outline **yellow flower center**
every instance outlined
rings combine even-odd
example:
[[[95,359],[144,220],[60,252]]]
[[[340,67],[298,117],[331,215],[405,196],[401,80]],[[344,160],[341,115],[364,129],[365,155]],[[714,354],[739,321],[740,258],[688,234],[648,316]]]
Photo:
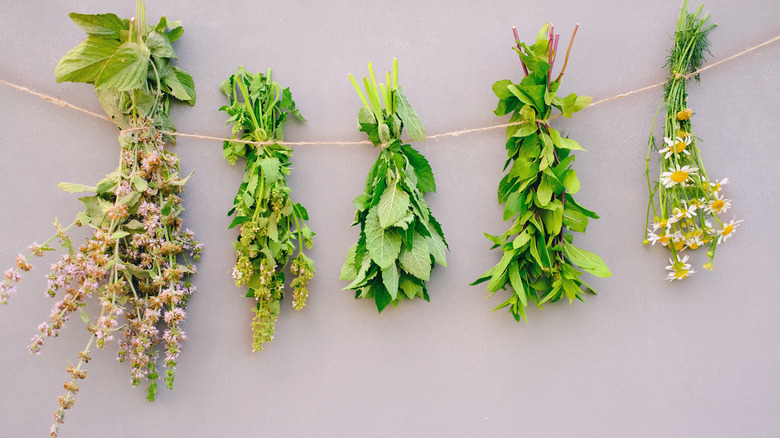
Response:
[[[678,278],[685,278],[688,274],[688,270],[686,269],[678,269],[677,271],[676,269],[674,276]]]
[[[677,142],[674,146],[674,152],[680,154],[678,153],[682,153],[685,149],[687,145],[683,142]]]
[[[728,235],[733,232],[734,228],[734,226],[732,225],[728,225],[728,226],[724,228],[721,232],[721,235],[725,236]]]
[[[670,241],[671,239],[671,237],[669,236],[663,236],[658,240],[662,243],[666,243]]]
[[[692,114],[692,110],[690,108],[682,110],[676,114],[676,119],[679,121],[689,120],[691,118]]]
[[[676,251],[679,251],[683,249],[685,245],[685,242],[683,241],[679,241],[674,243],[674,247]]]
[[[696,250],[699,246],[698,243],[696,243],[695,241],[688,245],[690,249]]]
[[[677,183],[681,183],[687,180],[688,176],[688,172],[686,172],[682,170],[678,170],[673,173],[670,177],[671,180]]]
[[[719,211],[724,207],[725,203],[723,200],[716,200],[716,201],[712,203],[711,208],[712,210]]]

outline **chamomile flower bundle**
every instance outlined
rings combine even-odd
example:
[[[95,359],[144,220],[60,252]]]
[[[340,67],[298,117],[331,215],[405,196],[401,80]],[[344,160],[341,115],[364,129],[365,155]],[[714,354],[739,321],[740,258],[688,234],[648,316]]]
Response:
[[[704,267],[707,271],[712,269],[717,246],[731,237],[742,221],[734,219],[727,220],[727,212],[731,206],[731,200],[726,197],[722,189],[729,179],[713,180],[706,173],[691,121],[693,111],[688,107],[687,82],[691,77],[699,79],[696,73],[703,63],[704,53],[708,48],[708,34],[716,25],[707,25],[710,16],[701,14],[703,5],[693,14],[687,13],[687,0],[678,21],[673,47],[668,62],[670,74],[665,90],[664,100],[659,107],[653,122],[649,142],[646,173],[650,197],[646,225],[646,238],[643,243],[667,247],[671,253],[665,276],[668,281],[681,280],[695,273],[686,251],[706,247],[708,260]],[[659,114],[665,106],[663,143],[657,142],[654,136],[655,126]],[[654,155],[660,163],[659,181],[651,184],[649,168]]]

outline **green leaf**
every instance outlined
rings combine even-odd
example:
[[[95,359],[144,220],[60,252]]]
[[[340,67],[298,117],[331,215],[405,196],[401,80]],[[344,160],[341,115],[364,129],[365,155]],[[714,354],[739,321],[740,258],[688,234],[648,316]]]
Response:
[[[435,182],[431,167],[427,159],[410,145],[404,144],[402,146],[402,150],[412,166],[417,177],[417,188],[424,193],[436,191]]]
[[[74,183],[68,183],[62,182],[64,183],[59,183],[57,187],[69,193],[92,192],[96,192],[96,187],[87,186],[82,184]]]
[[[80,308],[80,317],[82,321],[86,324],[90,324],[89,323],[91,319],[89,314],[82,308],[81,310]]]
[[[180,100],[189,103],[190,105],[194,105],[196,100],[196,94],[192,77],[185,71],[173,65],[171,74],[167,75],[162,78],[162,83],[170,89],[171,95]]]
[[[580,183],[577,176],[576,171],[572,169],[568,169],[563,179],[563,184],[566,189],[570,194],[574,194],[578,192],[580,188]]]
[[[406,131],[410,138],[419,141],[425,141],[425,130],[417,114],[409,103],[404,91],[402,87],[399,84],[394,94],[395,100],[396,112],[403,122]]]
[[[415,235],[412,250],[402,249],[398,258],[403,269],[408,273],[424,281],[429,280],[432,267],[427,243],[423,237],[419,235]]]
[[[369,210],[365,223],[366,247],[370,257],[382,270],[393,264],[398,257],[401,250],[402,238],[395,230],[384,230],[380,226],[375,206]]]
[[[429,223],[429,230],[431,231],[431,235],[425,238],[427,243],[430,254],[433,255],[435,262],[445,267],[447,266],[446,255],[446,246],[443,240],[435,230],[431,230],[431,227]]]
[[[384,285],[392,300],[396,300],[397,299],[399,284],[399,271],[395,263],[393,263],[386,268],[382,269],[382,280]]]
[[[519,234],[513,239],[512,244],[514,249],[519,249],[526,245],[530,240],[531,238],[530,234],[526,231],[524,230],[523,232]]]
[[[280,159],[273,157],[269,158],[264,158],[257,161],[257,163],[261,168],[262,175],[264,178],[266,187],[270,187],[275,181],[279,180],[282,176],[281,169],[280,170],[281,164]]]
[[[153,30],[147,35],[146,44],[153,56],[161,58],[172,58],[176,59],[176,56],[170,41],[166,35],[155,30]]]
[[[504,100],[508,99],[514,95],[507,89],[508,85],[512,84],[511,80],[506,79],[495,82],[492,86],[492,89],[494,93],[500,100]]]
[[[603,260],[597,255],[581,249],[573,245],[566,240],[565,239],[564,247],[564,251],[569,260],[578,266],[583,270],[599,277],[608,277],[612,275]]]
[[[569,208],[568,203],[564,209],[562,221],[563,221],[563,226],[572,231],[581,232],[585,232],[588,222],[588,218],[580,211],[575,209]]]
[[[107,61],[95,81],[95,87],[97,90],[108,89],[115,89],[119,91],[129,91],[143,87],[146,81],[146,77],[150,59],[150,52],[147,48],[135,42],[126,42],[120,46],[112,56]]]
[[[95,36],[90,36],[77,46],[69,51],[58,63],[55,69],[55,77],[57,82],[62,82],[67,81],[71,82],[94,83],[96,79],[107,62],[117,51],[121,44],[116,40]]]
[[[538,202],[540,206],[544,207],[550,202],[553,192],[552,186],[548,181],[548,176],[543,174],[541,180],[536,192]]]
[[[527,306],[527,298],[524,287],[522,278],[519,271],[518,263],[511,263],[508,267],[508,275],[511,285],[515,292],[515,295],[519,297],[523,308]],[[523,311],[524,318],[525,316]]]
[[[387,187],[381,197],[377,206],[377,212],[379,220],[379,224],[381,228],[387,228],[393,225],[406,216],[410,206],[410,197],[406,192],[397,187],[396,181],[393,184]]]
[[[70,13],[69,16],[75,24],[83,30],[89,35],[103,36],[112,37],[118,39],[121,31],[128,29],[129,25],[127,20],[120,19],[118,16],[112,13],[102,14],[86,14]]]
[[[349,250],[347,255],[346,260],[341,269],[340,273],[339,280],[346,281],[354,281],[357,277],[357,270],[355,264],[355,258],[356,254],[357,244],[354,244]]]
[[[413,299],[417,296],[424,296],[423,291],[423,286],[412,280],[410,276],[406,275],[402,275],[399,283],[399,287],[409,299]]]

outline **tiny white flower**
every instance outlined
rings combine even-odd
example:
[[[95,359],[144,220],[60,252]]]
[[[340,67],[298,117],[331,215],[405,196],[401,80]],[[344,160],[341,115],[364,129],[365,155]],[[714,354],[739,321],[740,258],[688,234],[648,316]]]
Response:
[[[687,165],[681,167],[677,164],[673,171],[662,172],[660,179],[662,184],[668,188],[672,187],[678,184],[685,185],[691,175],[695,175],[700,170],[696,167]]]
[[[718,232],[718,244],[723,242],[732,236],[735,230],[743,220],[736,221],[733,219],[728,223],[724,223],[722,228]]]
[[[660,150],[659,153],[664,154],[664,158],[666,159],[670,158],[673,154],[678,154],[683,153],[689,155],[691,154],[686,148],[691,142],[691,137],[688,135],[681,137],[676,137],[673,141],[671,138],[665,137],[664,140],[666,147]]]

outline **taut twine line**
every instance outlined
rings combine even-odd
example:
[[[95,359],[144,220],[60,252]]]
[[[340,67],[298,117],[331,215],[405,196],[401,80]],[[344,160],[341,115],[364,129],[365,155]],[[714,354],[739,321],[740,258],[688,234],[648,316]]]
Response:
[[[290,146],[315,145],[373,145],[371,141],[300,141],[296,142],[280,141],[271,141],[259,142],[212,136],[177,132],[162,131],[162,133],[175,136],[206,140],[223,141],[256,145],[257,146],[276,144]],[[72,109],[106,121],[111,121],[108,117],[95,113],[62,100],[0,79],[0,83],[37,97],[47,102],[63,107]],[[780,40],[780,35],[771,39],[699,69],[682,77],[688,79],[709,69],[737,58],[760,48]],[[500,124],[477,128],[448,132],[424,137],[427,140],[436,140],[446,137],[450,137],[508,127],[522,124],[526,122],[524,121]],[[667,81],[658,83],[597,101],[590,104],[586,108],[592,107],[653,89],[664,85]],[[558,117],[562,114],[555,114],[550,119]],[[123,132],[131,131],[131,129]]]

